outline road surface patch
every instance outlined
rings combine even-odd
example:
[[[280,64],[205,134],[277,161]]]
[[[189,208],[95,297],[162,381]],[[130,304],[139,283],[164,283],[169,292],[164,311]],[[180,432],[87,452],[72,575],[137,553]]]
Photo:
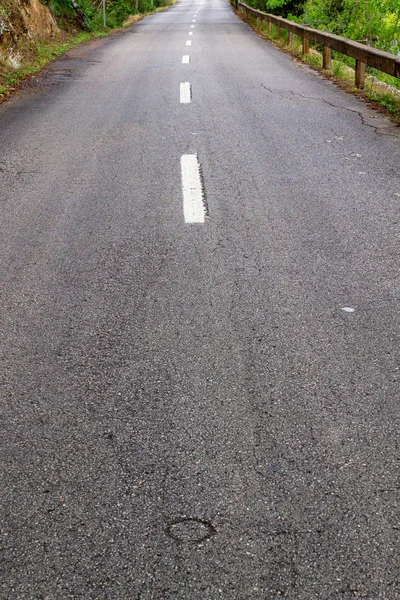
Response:
[[[193,544],[202,542],[211,538],[212,536],[217,534],[216,528],[213,525],[209,520],[192,517],[182,517],[169,523],[166,528],[166,533],[173,539],[182,543]]]

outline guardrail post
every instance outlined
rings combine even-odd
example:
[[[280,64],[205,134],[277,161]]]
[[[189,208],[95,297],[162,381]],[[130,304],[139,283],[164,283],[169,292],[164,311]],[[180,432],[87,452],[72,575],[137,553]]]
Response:
[[[395,60],[394,72],[395,76],[400,79],[400,58],[399,58]]]
[[[326,69],[330,69],[331,65],[331,48],[324,46],[323,49],[323,68]]]
[[[294,35],[292,31],[289,31],[288,34],[288,45],[293,44],[294,39]]]
[[[268,34],[271,35],[272,33],[272,22],[270,21],[268,21]]]
[[[357,88],[362,89],[364,88],[365,82],[365,67],[366,67],[365,63],[361,62],[360,60],[356,60],[355,80],[355,84]]]
[[[309,53],[309,41],[307,38],[303,37],[302,44],[302,54],[305,55]]]

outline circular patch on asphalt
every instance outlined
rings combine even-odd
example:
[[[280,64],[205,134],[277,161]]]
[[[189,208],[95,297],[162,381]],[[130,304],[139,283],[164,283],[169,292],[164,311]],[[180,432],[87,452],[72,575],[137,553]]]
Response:
[[[189,544],[198,543],[207,540],[217,533],[215,528],[210,521],[194,517],[183,517],[172,521],[167,525],[166,530],[167,534],[175,540],[180,542]]]

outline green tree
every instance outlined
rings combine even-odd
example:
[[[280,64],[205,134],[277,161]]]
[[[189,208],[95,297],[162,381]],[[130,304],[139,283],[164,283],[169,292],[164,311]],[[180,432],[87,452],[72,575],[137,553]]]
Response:
[[[367,40],[377,46],[388,50],[395,51],[400,41],[400,0],[308,0],[304,6],[304,13],[301,20],[312,27],[327,30],[357,40]]]

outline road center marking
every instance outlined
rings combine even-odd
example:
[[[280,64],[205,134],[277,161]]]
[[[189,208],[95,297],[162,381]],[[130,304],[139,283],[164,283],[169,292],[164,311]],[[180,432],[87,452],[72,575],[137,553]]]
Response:
[[[181,173],[182,181],[183,203],[184,217],[186,223],[205,223],[205,206],[203,200],[204,194],[200,174],[200,168],[197,156],[196,154],[193,155],[181,155]]]
[[[189,26],[192,28],[193,28],[196,26],[194,25]]]
[[[188,34],[189,36],[193,36],[193,32],[189,32]]]
[[[190,63],[190,56],[188,55],[184,55],[182,58],[182,64],[186,64]]]
[[[192,102],[191,101],[191,86],[189,82],[185,82],[180,84],[180,103],[184,104]]]
[[[192,45],[192,41],[191,40],[187,40],[189,41],[186,41],[186,46],[191,46]]]

